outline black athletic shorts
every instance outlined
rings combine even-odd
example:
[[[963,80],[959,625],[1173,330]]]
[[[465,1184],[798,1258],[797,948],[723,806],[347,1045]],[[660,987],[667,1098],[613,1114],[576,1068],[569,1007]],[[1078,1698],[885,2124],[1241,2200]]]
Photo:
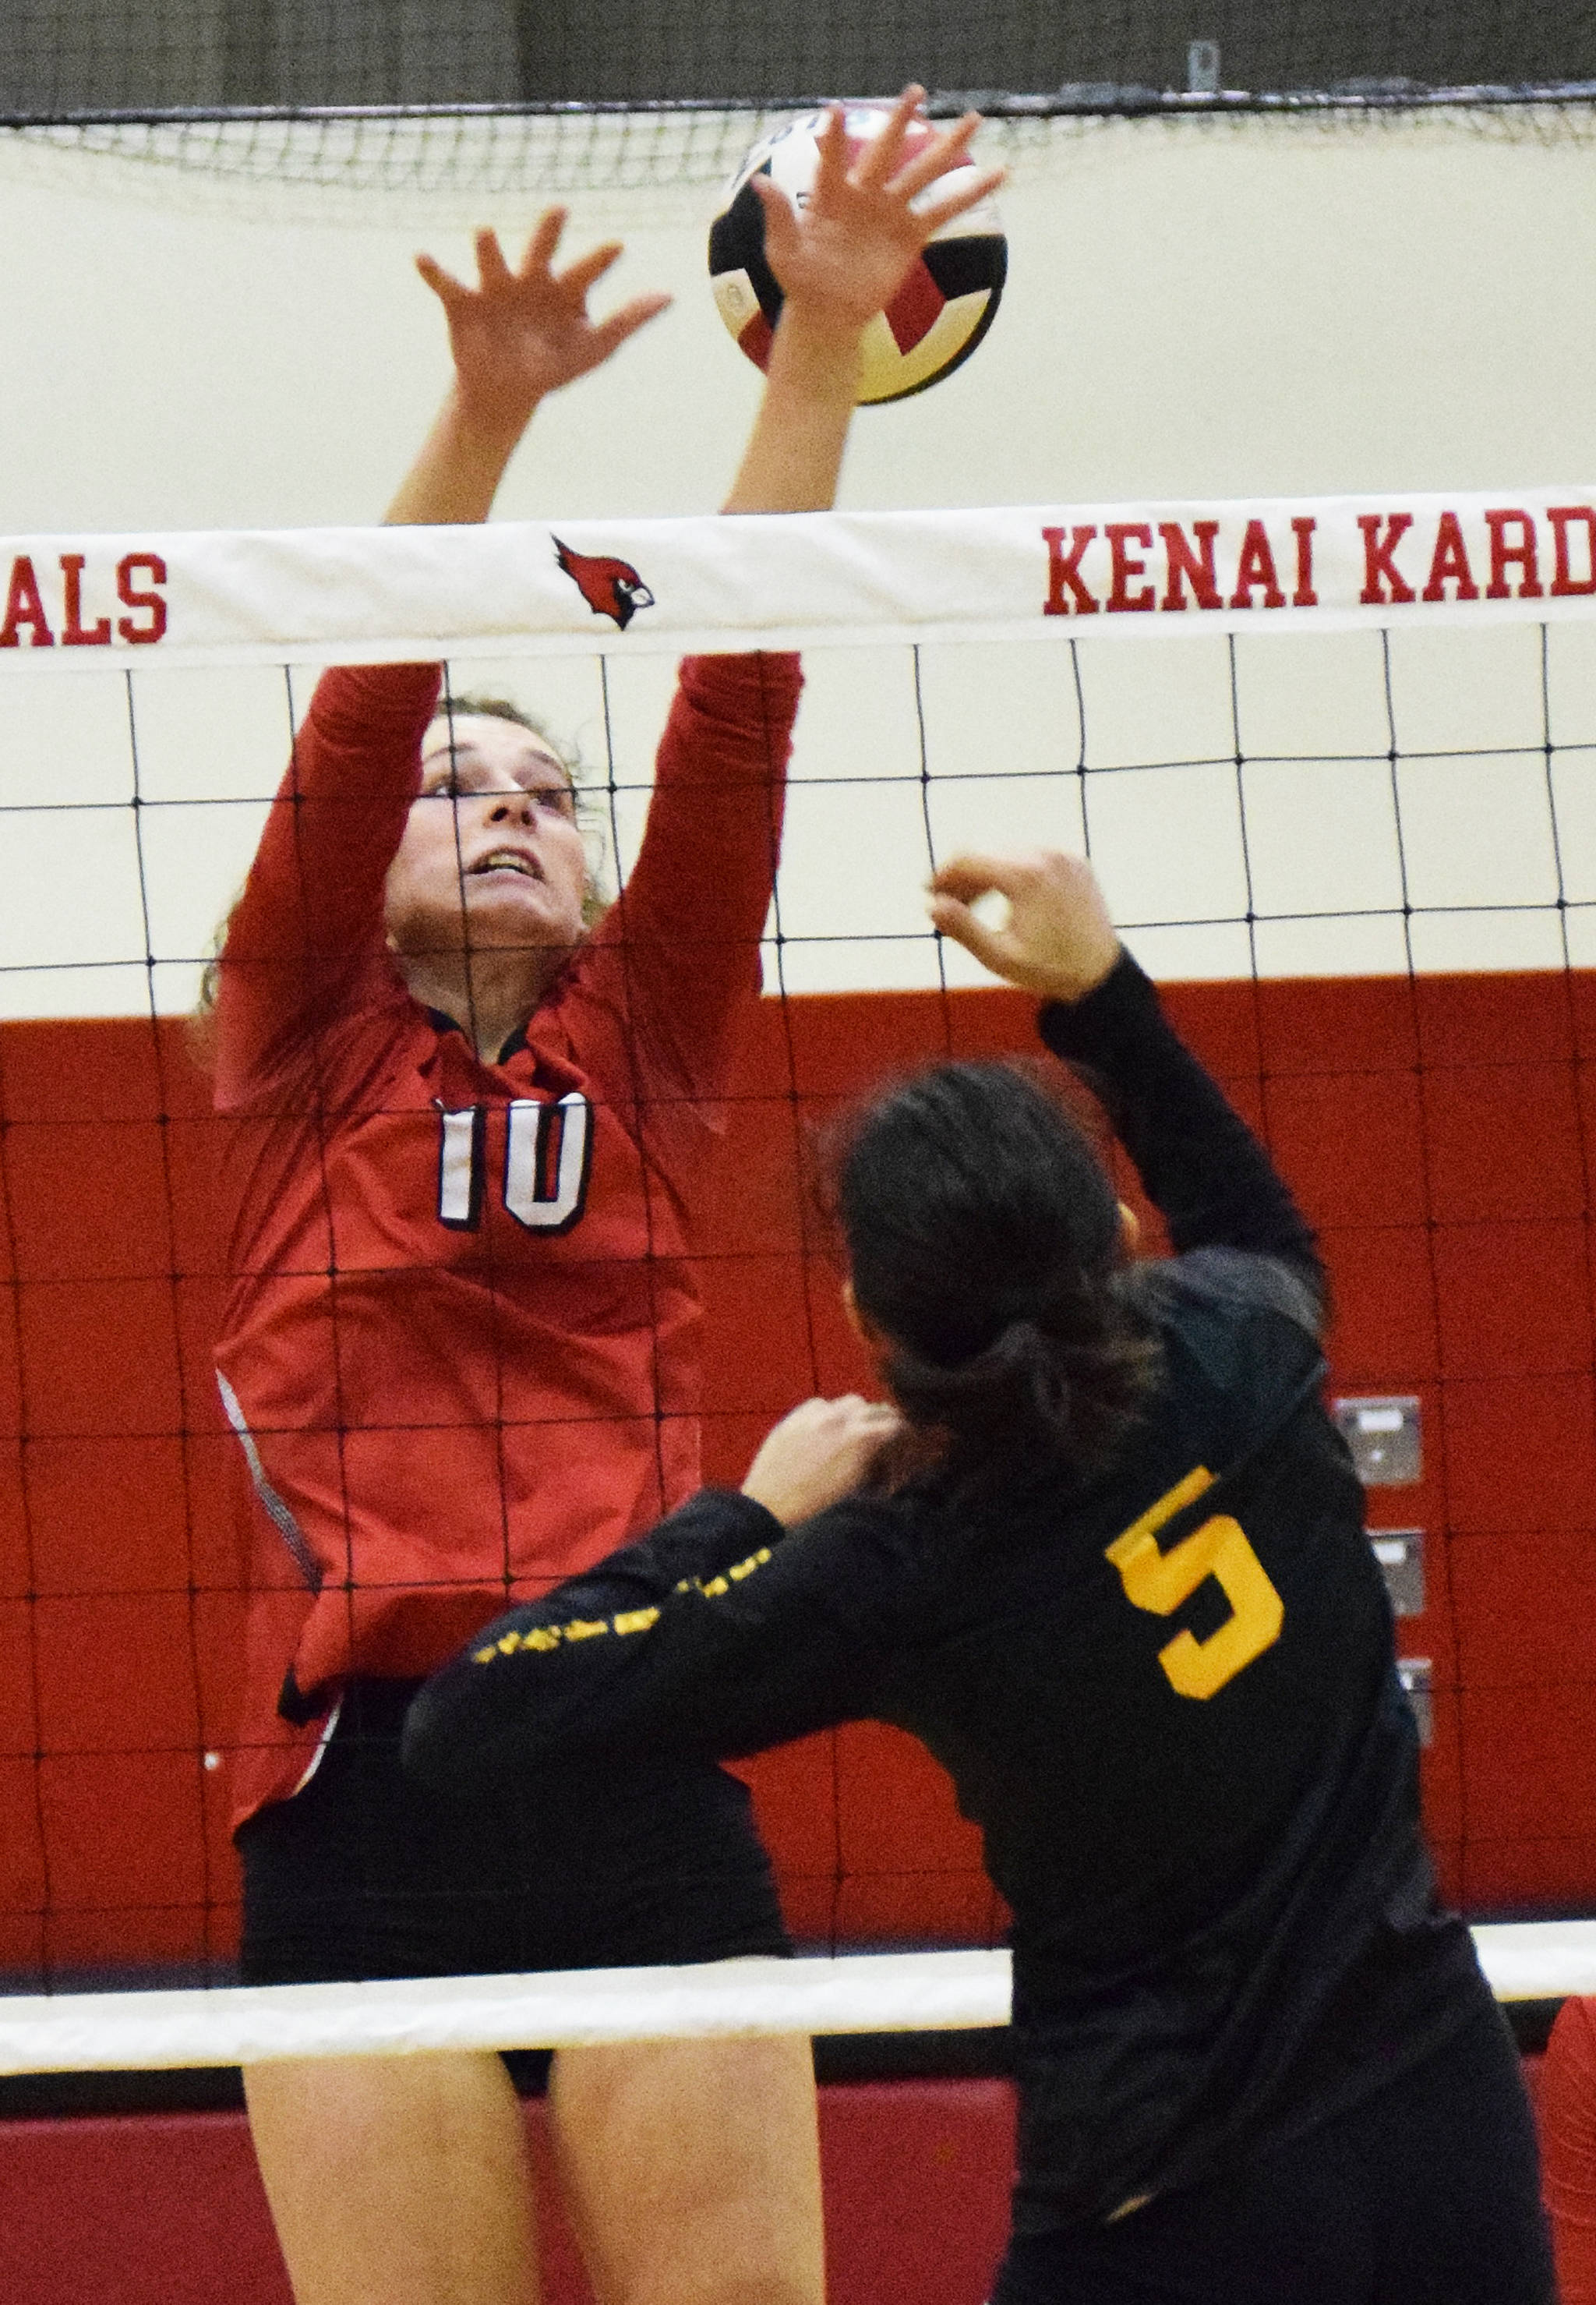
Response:
[[[1488,2009],[1423,2063],[1347,2113],[1209,2184],[1164,2197],[1108,2225],[1014,2239],[1003,2265],[990,2305],[1553,2305],[1556,2286],[1539,2191],[1536,2138],[1514,2045],[1497,2011]]]
[[[754,1828],[747,1788],[712,1764],[688,1764],[587,1776],[563,1771],[510,1797],[470,1803],[434,1794],[403,1773],[397,1755],[400,1730],[417,1682],[353,1681],[315,1772],[300,1793],[256,1813],[236,1834],[244,1873],[241,1980],[250,1985],[482,1974],[703,1961],[789,1952],[768,1859]],[[539,2052],[507,2058],[520,2085],[535,2085],[548,2063]]]

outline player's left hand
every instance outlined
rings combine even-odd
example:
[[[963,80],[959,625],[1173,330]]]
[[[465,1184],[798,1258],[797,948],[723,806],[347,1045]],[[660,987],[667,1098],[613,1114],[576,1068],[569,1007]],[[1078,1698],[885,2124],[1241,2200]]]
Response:
[[[917,196],[964,161],[981,118],[971,111],[905,160],[908,131],[920,115],[925,90],[913,85],[904,90],[882,132],[851,155],[843,107],[833,106],[819,141],[819,162],[811,195],[802,214],[767,175],[751,179],[765,208],[765,253],[788,306],[843,327],[860,328],[889,304],[913,262],[937,230],[987,197],[1004,179],[1002,167],[969,171],[940,199],[922,201]]]
[[[833,1399],[813,1398],[790,1413],[766,1436],[743,1484],[743,1493],[761,1504],[786,1526],[807,1519],[853,1493],[866,1479],[882,1450],[899,1434],[904,1421],[896,1408],[850,1395]]]
[[[636,297],[600,321],[587,313],[587,295],[623,253],[621,242],[603,242],[557,272],[553,264],[567,211],[556,207],[543,214],[517,267],[508,264],[494,231],[483,229],[474,236],[479,283],[474,287],[457,279],[428,254],[417,256],[416,268],[445,308],[461,411],[481,431],[519,436],[541,397],[593,370],[672,301],[659,293]]]

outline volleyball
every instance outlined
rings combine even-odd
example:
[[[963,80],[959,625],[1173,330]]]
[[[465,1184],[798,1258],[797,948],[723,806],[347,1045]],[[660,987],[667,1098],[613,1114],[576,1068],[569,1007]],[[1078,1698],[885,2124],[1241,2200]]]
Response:
[[[938,382],[968,359],[984,337],[998,308],[1006,269],[1006,245],[995,202],[989,198],[946,224],[929,242],[887,310],[874,317],[865,333],[859,402],[862,404],[900,400]],[[764,253],[764,212],[751,179],[766,174],[801,208],[808,197],[818,166],[818,140],[828,115],[819,109],[784,124],[753,145],[726,190],[709,235],[709,266],[715,298],[722,319],[745,355],[763,370],[784,298]],[[851,152],[879,135],[891,115],[885,106],[852,106],[844,115]],[[938,132],[919,120],[906,132],[904,158],[910,159]],[[957,183],[961,172],[976,165],[966,157],[938,181],[931,197]]]

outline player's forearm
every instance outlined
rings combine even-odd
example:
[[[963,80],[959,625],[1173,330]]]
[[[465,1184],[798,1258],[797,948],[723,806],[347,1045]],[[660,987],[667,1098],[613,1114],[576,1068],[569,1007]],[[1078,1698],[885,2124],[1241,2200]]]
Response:
[[[1313,1234],[1260,1142],[1164,1016],[1153,988],[1128,955],[1124,955],[1108,977],[1079,1002],[1045,1004],[1040,1020],[1042,1036],[1055,1054],[1083,1063],[1106,1078],[1112,1119],[1150,1198],[1164,1217],[1177,1254],[1205,1246],[1231,1246],[1280,1257],[1317,1280],[1321,1272]]]
[[[399,844],[419,781],[420,743],[435,710],[441,672],[434,664],[331,668],[319,680],[259,845],[242,899],[235,910],[225,957],[286,959],[302,953],[330,954],[379,933],[385,877]]]
[[[744,1495],[705,1490],[642,1539],[543,1600],[506,1612],[425,1685],[410,1711],[403,1753],[407,1769],[438,1790],[488,1789],[548,1759],[581,1751],[618,1760],[676,1754],[712,1759],[739,1756],[869,1712],[881,1673],[904,1565],[865,1529],[859,1544],[845,1510],[821,1518],[792,1539],[764,1508]]]
[[[685,660],[658,759],[644,840],[624,897],[595,935],[627,948],[627,1003],[633,1035],[692,1098],[723,1094],[728,1027],[757,989],[759,954],[780,846],[785,777],[800,685],[796,658],[750,654]]]
[[[457,389],[452,387],[420,449],[385,515],[386,524],[474,524],[486,521],[506,468],[536,410],[534,400],[519,421],[488,421],[463,409]]]
[[[384,885],[416,788],[421,739],[436,702],[440,672],[436,665],[395,665],[330,669],[318,683],[286,774],[270,809],[242,895],[232,914],[221,957],[217,1068],[237,1087],[245,1083],[266,1050],[335,1004],[351,965],[382,948]]]
[[[809,312],[789,302],[777,325],[761,405],[724,511],[734,514],[812,511],[830,508],[835,500],[858,386],[862,334],[855,325]]]
[[[675,1597],[727,1588],[730,1572],[781,1541],[782,1530],[763,1510],[740,1495],[705,1490],[640,1539],[537,1601],[522,1603],[499,1616],[429,1681],[411,1708],[404,1736],[404,1765],[421,1781],[443,1789],[505,1780],[553,1750],[631,1748],[658,1738],[664,1724],[649,1703],[661,1645],[651,1637]]]

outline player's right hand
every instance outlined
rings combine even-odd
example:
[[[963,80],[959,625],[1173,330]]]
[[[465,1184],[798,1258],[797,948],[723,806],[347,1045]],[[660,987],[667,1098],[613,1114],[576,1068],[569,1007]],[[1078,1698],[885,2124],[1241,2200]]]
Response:
[[[1081,999],[1110,974],[1122,949],[1094,873],[1086,860],[1059,852],[1039,851],[1012,856],[958,855],[941,866],[931,880],[929,911],[934,925],[1004,981],[1042,997],[1068,1002]],[[1000,927],[989,927],[972,909],[983,896],[995,893],[1007,900],[1008,918]]]
[[[519,436],[541,397],[592,370],[672,301],[666,293],[643,294],[599,321],[587,312],[587,294],[623,253],[621,242],[604,242],[556,273],[553,262],[567,211],[556,207],[544,213],[518,266],[511,268],[492,230],[479,231],[474,239],[479,280],[475,288],[457,279],[428,254],[416,257],[417,270],[444,306],[455,370],[455,388],[463,413],[484,431]]]
[[[922,247],[944,224],[985,200],[1005,179],[1001,166],[969,172],[969,181],[933,199],[928,189],[965,161],[981,117],[972,111],[929,140],[912,157],[904,157],[909,128],[920,120],[924,89],[912,85],[900,96],[883,131],[855,153],[850,150],[843,106],[832,105],[818,141],[819,166],[802,213],[766,174],[750,179],[765,208],[765,254],[787,305],[845,328],[861,329],[891,302]]]
[[[896,1408],[850,1395],[833,1399],[817,1398],[802,1403],[774,1427],[759,1450],[743,1485],[743,1493],[762,1505],[786,1526],[807,1519],[851,1494],[865,1480],[881,1450],[902,1430],[903,1421]]]

